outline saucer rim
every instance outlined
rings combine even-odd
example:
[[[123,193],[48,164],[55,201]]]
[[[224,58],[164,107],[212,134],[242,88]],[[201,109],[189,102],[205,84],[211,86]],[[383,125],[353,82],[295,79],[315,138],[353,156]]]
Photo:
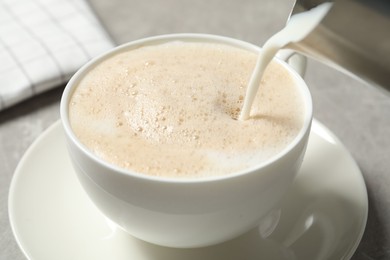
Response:
[[[315,118],[313,118],[312,127],[311,131],[315,132],[314,128],[320,129],[333,140],[333,144],[338,146],[353,164],[356,172],[358,174],[354,177],[358,179],[364,191],[364,197],[363,199],[364,209],[362,221],[360,229],[355,241],[347,252],[346,250],[345,259],[349,259],[353,256],[357,249],[362,239],[366,229],[368,219],[369,209],[369,204],[367,188],[365,180],[362,172],[359,166],[354,158],[351,153],[340,139],[324,124]],[[327,139],[322,136],[319,134],[322,138]],[[326,140],[329,141],[331,140]]]

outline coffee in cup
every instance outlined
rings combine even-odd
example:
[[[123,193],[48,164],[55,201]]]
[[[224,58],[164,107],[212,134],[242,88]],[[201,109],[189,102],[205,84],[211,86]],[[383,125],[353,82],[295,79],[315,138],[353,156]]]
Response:
[[[72,129],[80,141],[97,156],[107,162],[135,173],[172,178],[205,178],[238,173],[255,167],[271,159],[289,145],[296,137],[303,126],[305,107],[299,85],[289,71],[279,63],[273,62],[268,68],[264,76],[253,106],[251,117],[246,121],[237,120],[244,98],[247,84],[257,59],[257,54],[240,48],[217,43],[174,41],[120,52],[105,59],[88,72],[76,86],[70,99],[69,118]]]

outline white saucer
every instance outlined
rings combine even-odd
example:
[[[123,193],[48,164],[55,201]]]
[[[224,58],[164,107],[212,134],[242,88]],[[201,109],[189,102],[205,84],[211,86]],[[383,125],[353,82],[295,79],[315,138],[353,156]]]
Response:
[[[95,207],[81,188],[71,166],[67,153],[61,123],[57,122],[42,134],[27,151],[17,168],[11,184],[9,199],[9,210],[11,225],[18,244],[28,259],[50,260],[103,259],[133,259],[137,260],[156,259],[169,260],[184,259],[188,260],[197,259],[312,259],[349,259],[355,251],[364,231],[368,210],[366,187],[360,171],[351,156],[334,135],[322,125],[314,121],[307,153],[301,170],[292,188],[287,195],[282,206],[280,222],[273,234],[266,239],[260,238],[257,229],[231,241],[216,246],[198,249],[175,249],[161,247],[137,240],[108,222]]]

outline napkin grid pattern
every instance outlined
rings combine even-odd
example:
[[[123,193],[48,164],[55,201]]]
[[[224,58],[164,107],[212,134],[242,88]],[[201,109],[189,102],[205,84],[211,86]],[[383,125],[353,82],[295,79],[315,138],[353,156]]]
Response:
[[[112,41],[85,0],[0,0],[0,111],[28,98],[65,83],[73,74],[79,68],[89,60],[114,46]]]

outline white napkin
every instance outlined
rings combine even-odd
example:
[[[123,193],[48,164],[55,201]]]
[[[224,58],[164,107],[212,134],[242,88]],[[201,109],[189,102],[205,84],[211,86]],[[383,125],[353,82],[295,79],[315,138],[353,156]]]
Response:
[[[0,0],[0,111],[25,99],[60,85],[68,80],[78,68],[95,56],[111,48],[114,44],[103,28],[85,0]]]

